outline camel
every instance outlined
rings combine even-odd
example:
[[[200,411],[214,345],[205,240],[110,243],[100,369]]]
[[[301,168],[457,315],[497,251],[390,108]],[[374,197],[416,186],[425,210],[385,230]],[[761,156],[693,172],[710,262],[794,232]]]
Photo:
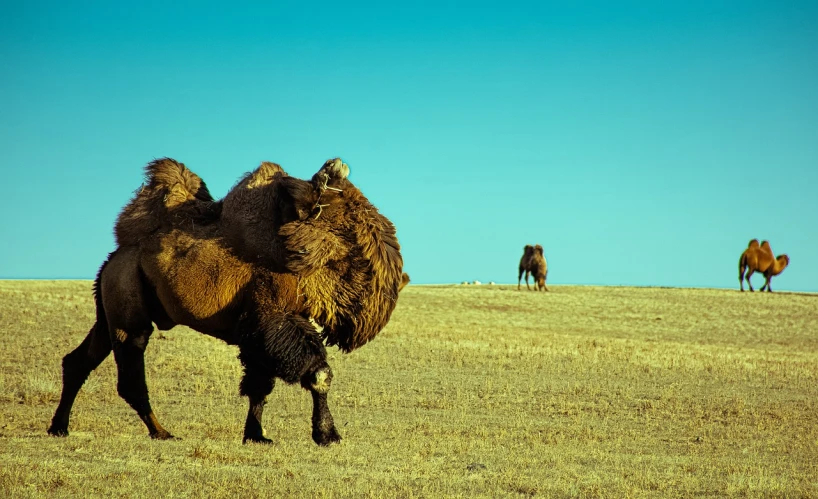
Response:
[[[536,285],[535,290],[548,291],[546,284],[547,270],[547,263],[543,253],[543,247],[538,244],[534,246],[528,245],[524,246],[524,253],[519,263],[518,276],[518,290],[520,290],[522,276],[524,271],[527,289],[531,290],[528,280],[530,272],[533,277]]]
[[[394,227],[347,178],[350,168],[338,158],[327,161],[309,182],[288,176],[277,164],[265,163],[241,180],[222,201],[214,201],[202,179],[177,161],[165,157],[146,165],[146,182],[118,217],[115,228],[117,247],[102,265],[94,282],[96,321],[81,344],[63,358],[63,392],[47,433],[57,436],[68,436],[69,416],[77,394],[90,373],[113,351],[118,373],[117,392],[137,413],[154,439],[175,438],[159,421],[150,404],[144,369],[144,353],[154,327],[164,331],[180,324],[238,346],[244,371],[239,393],[248,397],[249,405],[242,442],[270,443],[262,428],[263,407],[277,377],[288,384],[298,383],[313,395],[312,438],[319,446],[341,441],[326,400],[333,376],[328,364],[325,344],[349,352],[372,340],[387,323],[394,308],[402,278],[402,258]]]
[[[744,291],[744,280],[746,279],[750,292],[754,291],[750,279],[754,272],[759,272],[763,274],[765,278],[765,283],[760,290],[762,293],[765,289],[769,292],[772,292],[771,285],[771,278],[781,273],[788,265],[790,261],[788,255],[784,254],[776,256],[775,258],[768,241],[762,241],[760,245],[758,239],[752,239],[749,243],[747,248],[742,254],[739,261],[739,271],[740,291]]]

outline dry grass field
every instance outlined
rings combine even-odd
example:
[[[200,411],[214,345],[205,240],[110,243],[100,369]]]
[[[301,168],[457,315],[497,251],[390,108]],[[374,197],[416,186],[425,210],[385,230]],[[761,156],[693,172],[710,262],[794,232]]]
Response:
[[[409,286],[402,294],[390,324],[374,342],[347,356],[333,349],[330,358],[335,377],[329,401],[344,441],[321,449],[310,439],[311,398],[302,388],[277,384],[265,411],[265,428],[273,446],[240,444],[247,402],[237,394],[241,371],[236,349],[182,327],[153,335],[146,358],[153,405],[162,423],[181,440],[152,441],[133,410],[117,395],[113,357],[109,357],[91,377],[76,401],[69,438],[50,438],[45,431],[60,396],[60,358],[79,343],[94,320],[90,281],[0,281],[0,497],[421,497],[818,497],[818,295],[742,293],[732,290],[552,286],[552,293],[516,292],[516,286]]]

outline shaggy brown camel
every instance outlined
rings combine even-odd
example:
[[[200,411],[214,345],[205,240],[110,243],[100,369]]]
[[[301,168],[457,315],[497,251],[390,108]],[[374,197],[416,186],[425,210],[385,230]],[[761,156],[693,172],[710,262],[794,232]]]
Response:
[[[524,271],[527,289],[531,290],[528,280],[529,273],[533,276],[536,286],[535,290],[548,291],[546,284],[547,270],[547,263],[543,253],[543,247],[538,244],[534,246],[528,245],[524,246],[524,253],[520,261],[518,272],[518,290],[520,290],[522,276]]]
[[[347,178],[350,169],[338,159],[328,160],[309,182],[288,176],[276,165],[266,163],[240,181],[222,203],[214,201],[202,180],[182,164],[170,159],[160,159],[146,166],[147,182],[123,210],[114,227],[118,246],[101,267],[94,284],[97,320],[82,343],[63,359],[63,386],[61,398],[48,432],[57,436],[67,436],[71,409],[77,394],[88,376],[113,351],[118,368],[118,392],[139,415],[153,439],[173,438],[152,411],[145,379],[144,352],[155,326],[163,331],[181,324],[239,347],[244,373],[239,392],[250,400],[242,441],[271,443],[263,434],[262,417],[266,397],[273,389],[275,378],[302,385],[313,397],[312,439],[321,446],[341,440],[326,401],[333,375],[326,358],[325,342],[348,352],[370,341],[387,324],[398,296],[403,264],[394,228]],[[258,240],[272,244],[267,249]]]
[[[790,261],[788,255],[784,254],[775,257],[768,241],[762,241],[760,245],[758,239],[752,239],[749,243],[747,248],[742,254],[739,261],[739,278],[741,291],[744,291],[744,280],[746,279],[750,292],[754,291],[750,279],[754,272],[759,272],[763,274],[765,278],[765,283],[760,290],[762,293],[765,289],[769,292],[772,292],[771,285],[771,278],[781,273],[788,265]]]

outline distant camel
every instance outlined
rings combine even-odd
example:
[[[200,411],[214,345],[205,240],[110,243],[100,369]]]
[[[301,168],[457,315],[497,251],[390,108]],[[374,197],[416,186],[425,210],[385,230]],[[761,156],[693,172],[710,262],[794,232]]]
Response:
[[[745,291],[743,286],[745,278],[751,292],[754,291],[750,279],[754,272],[758,272],[763,274],[766,280],[760,291],[772,291],[770,283],[772,277],[780,274],[789,265],[789,257],[785,254],[774,257],[772,250],[768,241],[762,241],[760,245],[758,239],[752,239],[749,243],[747,248],[741,255],[739,263],[739,278],[741,291]]]
[[[520,261],[518,277],[518,291],[521,287],[521,280],[524,271],[527,289],[531,290],[528,280],[530,272],[538,289],[534,290],[548,291],[545,280],[547,276],[547,263],[543,253],[543,247],[538,244],[536,246],[526,245],[524,248],[524,253]]]

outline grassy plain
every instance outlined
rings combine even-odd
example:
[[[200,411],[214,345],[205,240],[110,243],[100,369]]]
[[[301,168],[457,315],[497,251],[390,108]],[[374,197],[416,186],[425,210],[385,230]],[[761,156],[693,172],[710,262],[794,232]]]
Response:
[[[89,281],[0,281],[0,497],[692,497],[818,497],[818,295],[742,293],[731,290],[553,286],[550,293],[518,292],[511,286],[409,286],[402,294],[390,324],[374,342],[347,356],[332,349],[330,362],[336,375],[329,400],[344,441],[330,448],[319,448],[310,440],[310,396],[300,388],[279,384],[269,399],[264,425],[274,445],[240,445],[247,401],[237,394],[241,372],[236,348],[181,327],[154,335],[147,353],[148,381],[155,410],[163,424],[182,440],[153,442],[133,411],[118,397],[112,356],[91,375],[75,405],[69,438],[50,438],[45,431],[60,395],[60,358],[78,345],[95,319]]]

